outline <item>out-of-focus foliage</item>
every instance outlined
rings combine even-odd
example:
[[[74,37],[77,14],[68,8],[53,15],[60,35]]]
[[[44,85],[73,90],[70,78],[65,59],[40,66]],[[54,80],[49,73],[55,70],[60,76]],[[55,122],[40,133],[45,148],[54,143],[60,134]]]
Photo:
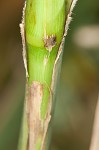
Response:
[[[99,26],[99,0],[78,0],[78,2],[73,13],[73,19],[69,28],[68,35],[66,41],[64,52],[63,63],[62,67],[61,80],[59,85],[56,100],[57,98],[53,129],[52,143],[51,150],[88,150],[90,142],[93,120],[98,91],[99,57],[99,47],[91,48],[85,48],[79,45],[75,42],[74,37],[79,38],[73,35],[76,35],[78,29],[85,27],[95,26]],[[24,93],[25,83],[25,72],[23,64],[22,55],[22,49],[20,33],[19,28],[19,24],[21,21],[22,9],[24,1],[22,0],[12,1],[14,0],[1,0],[0,3],[0,150],[16,150],[18,141],[20,126],[21,119],[23,106]],[[89,31],[89,39],[90,37],[90,33]]]

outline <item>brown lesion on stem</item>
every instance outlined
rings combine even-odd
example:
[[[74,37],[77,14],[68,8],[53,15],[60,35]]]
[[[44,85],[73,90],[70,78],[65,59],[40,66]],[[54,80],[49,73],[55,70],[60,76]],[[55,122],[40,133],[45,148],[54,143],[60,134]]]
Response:
[[[33,81],[33,82],[29,88],[28,90],[29,90],[28,106],[28,114],[29,112],[28,118],[29,134],[29,139],[28,150],[36,150],[36,145],[38,141],[40,135],[42,135],[44,131],[41,117],[40,112],[41,105],[43,94],[43,85],[37,81]]]
[[[39,138],[40,140],[41,138],[41,149],[39,150],[44,150],[45,144],[45,140],[48,127],[49,122],[50,122],[51,116],[50,114],[51,110],[51,106],[50,102],[48,108],[45,119],[43,120],[41,116],[41,105],[44,92],[44,88],[42,83],[41,85],[41,83],[37,81],[33,81],[31,85],[29,86],[28,87],[28,93],[27,110],[28,126],[29,131],[28,132],[28,137],[27,150],[36,150]]]
[[[44,40],[44,47],[50,52],[52,49],[56,44],[56,36],[55,35],[52,35],[44,37],[43,42]]]

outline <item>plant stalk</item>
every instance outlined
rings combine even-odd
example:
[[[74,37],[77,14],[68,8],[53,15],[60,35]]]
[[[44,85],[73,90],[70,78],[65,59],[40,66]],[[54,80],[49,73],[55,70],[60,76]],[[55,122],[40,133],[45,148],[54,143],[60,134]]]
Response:
[[[23,46],[23,53],[24,63],[26,71],[26,93],[24,105],[24,111],[23,115],[22,128],[20,134],[20,138],[18,150],[48,150],[47,140],[47,136],[48,126],[51,119],[51,114],[54,103],[54,99],[55,91],[57,85],[57,81],[61,66],[62,55],[65,37],[67,33],[68,27],[71,20],[71,15],[74,5],[75,7],[76,0],[27,0],[25,6],[23,13],[23,19],[21,25],[20,24]]]

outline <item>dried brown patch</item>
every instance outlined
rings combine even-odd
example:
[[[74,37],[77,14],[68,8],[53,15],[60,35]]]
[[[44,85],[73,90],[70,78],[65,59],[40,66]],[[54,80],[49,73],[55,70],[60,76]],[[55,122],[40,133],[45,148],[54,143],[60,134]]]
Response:
[[[27,105],[28,112],[27,110],[28,124],[29,131],[28,136],[29,134],[28,139],[28,145],[27,143],[28,148],[26,149],[31,150],[36,150],[37,143],[39,138],[41,138],[42,142],[41,143],[41,150],[44,150],[45,140],[48,127],[51,117],[50,112],[51,114],[51,105],[52,107],[51,101],[49,102],[48,107],[48,108],[45,119],[42,119],[41,116],[41,106],[43,94],[44,90],[43,92],[43,84],[41,84],[41,83],[37,81],[33,81],[33,82],[29,88],[28,86],[28,92],[29,90],[28,96],[29,94]]]
[[[53,50],[52,49],[56,44],[56,36],[54,35],[50,35],[52,36],[48,36],[44,37],[44,47],[49,51]]]
[[[40,113],[40,109],[43,95],[43,85],[36,81],[33,81],[33,82],[29,89],[29,102],[28,100],[29,105],[28,103],[29,109],[29,119],[28,117],[29,121],[29,150],[31,150],[36,149],[36,145],[39,137],[42,133],[43,132],[42,129],[42,122]]]

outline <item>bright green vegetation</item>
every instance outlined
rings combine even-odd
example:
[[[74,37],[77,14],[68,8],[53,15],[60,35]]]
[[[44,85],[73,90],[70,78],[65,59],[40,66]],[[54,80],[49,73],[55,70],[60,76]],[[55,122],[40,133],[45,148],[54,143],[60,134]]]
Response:
[[[44,118],[46,114],[47,106],[49,98],[50,92],[51,92],[50,88],[52,77],[53,70],[55,59],[56,58],[60,43],[61,43],[64,31],[65,24],[66,22],[66,18],[68,10],[68,6],[70,2],[68,4],[66,0],[27,0],[26,10],[25,21],[26,34],[27,52],[28,58],[27,60],[28,64],[29,80],[29,84],[30,84],[34,81],[39,81],[43,86],[44,91],[41,108],[41,117]],[[46,39],[48,35],[48,39],[50,36],[54,36],[52,43],[54,43],[54,45],[52,48],[52,49],[45,46],[45,42],[44,42]]]
[[[32,140],[36,140],[36,143],[29,143],[30,145],[28,146],[37,145],[32,148],[34,149],[41,150],[42,145],[48,149],[47,138],[43,139],[46,135],[46,131],[48,123],[46,119],[50,119],[46,117],[49,110],[48,104],[52,105],[51,104],[50,100],[53,100],[53,98],[49,99],[52,93],[53,92],[51,88],[52,78],[55,62],[58,52],[60,45],[62,41],[65,29],[66,20],[68,12],[70,8],[70,5],[72,0],[27,0],[26,3],[25,16],[24,21],[25,19],[25,32],[26,44],[27,58],[28,76],[29,74],[28,80],[28,84],[31,88],[32,83],[33,85],[35,80],[36,81],[42,85],[43,96],[41,98],[41,105],[37,107],[37,113],[40,109],[40,123],[42,124],[40,127],[40,131],[42,131],[37,134],[37,138],[36,135],[35,137],[36,133],[33,129],[33,134],[34,139]],[[29,134],[31,130],[30,131],[30,126],[28,127],[29,124],[31,120],[28,120],[27,113],[27,104],[25,104],[24,111],[23,123],[21,133],[19,146],[19,150],[25,150],[27,149],[28,139]],[[37,117],[38,120],[34,122],[39,121],[38,116],[38,113],[37,116],[33,112],[34,118]],[[39,97],[37,100],[40,101]],[[31,150],[31,148],[29,147],[29,150]],[[29,116],[32,112],[28,112],[30,113]],[[26,90],[29,90],[29,86],[28,89]],[[44,143],[42,143],[43,141],[44,140]],[[29,103],[29,98],[28,101]]]

